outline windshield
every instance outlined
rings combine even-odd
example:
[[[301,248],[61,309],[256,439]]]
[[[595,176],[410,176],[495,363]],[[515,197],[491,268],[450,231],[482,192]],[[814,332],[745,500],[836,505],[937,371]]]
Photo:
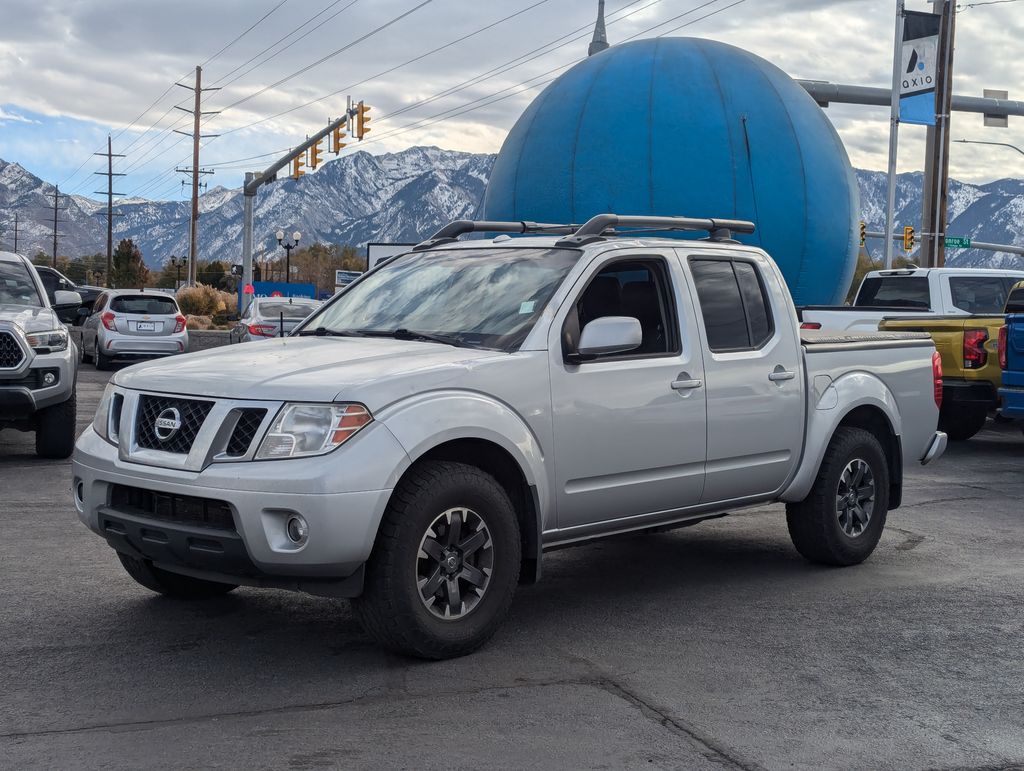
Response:
[[[401,255],[352,286],[312,318],[303,328],[307,331],[322,328],[328,333],[399,334],[395,332],[428,334],[458,345],[513,350],[523,342],[553,294],[580,255],[576,250],[524,248],[485,248],[477,249],[435,250]]]
[[[110,310],[114,312],[133,314],[164,315],[173,315],[178,313],[178,308],[173,298],[136,295],[138,296],[122,296],[116,297],[112,300]]]
[[[42,301],[37,290],[36,285],[27,267],[21,261],[13,262],[2,261],[0,265],[0,304],[10,304],[34,307],[42,307]]]
[[[302,319],[309,315],[319,305],[316,303],[304,303],[296,302],[292,303],[277,301],[275,302],[260,302],[257,307],[257,315],[264,317],[268,317],[279,318],[282,314],[285,319]]]

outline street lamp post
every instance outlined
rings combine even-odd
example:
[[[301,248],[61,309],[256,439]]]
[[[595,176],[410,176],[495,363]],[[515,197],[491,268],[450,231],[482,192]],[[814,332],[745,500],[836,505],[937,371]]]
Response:
[[[285,282],[290,284],[290,253],[293,248],[297,247],[301,236],[300,232],[296,231],[292,233],[292,243],[284,242],[285,234],[283,230],[279,230],[276,234],[277,242],[286,250],[286,273]]]
[[[997,146],[1010,148],[1024,155],[1024,150],[1023,150],[1015,145],[1007,143],[995,142],[978,140],[960,139],[954,141],[961,143],[979,144]]]
[[[180,275],[181,269],[185,266],[187,261],[185,257],[179,257],[172,255],[170,258],[170,265],[175,268],[176,272],[175,290],[177,290],[180,285]]]

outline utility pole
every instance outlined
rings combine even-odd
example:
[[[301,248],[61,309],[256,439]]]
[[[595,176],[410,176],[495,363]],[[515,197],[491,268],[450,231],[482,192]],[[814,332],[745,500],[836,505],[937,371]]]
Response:
[[[201,88],[202,67],[197,66],[195,72],[195,82],[193,86],[181,83],[175,84],[194,92],[194,108],[190,110],[177,106],[176,108],[193,115],[193,129],[191,133],[177,130],[175,132],[191,137],[193,141],[193,150],[192,167],[183,169],[175,168],[177,172],[190,173],[192,177],[192,186],[189,259],[188,285],[193,287],[196,283],[197,249],[197,231],[199,215],[199,178],[201,174],[213,174],[212,170],[201,170],[199,164],[200,139],[218,135],[202,135],[199,130],[202,116],[216,113],[216,111],[206,112],[201,111],[201,98],[204,91],[220,90],[216,88]]]
[[[925,267],[942,267],[945,263],[945,235],[948,212],[948,177],[955,31],[956,3],[949,0],[933,0],[933,12],[942,16],[936,66],[936,117],[935,126],[929,126],[927,130],[920,254],[925,257]]]
[[[893,261],[893,242],[892,238],[895,226],[894,220],[895,215],[896,177],[898,146],[898,135],[900,120],[900,74],[905,17],[904,12],[904,0],[897,0],[892,89],[890,96],[890,125],[885,236],[884,268],[891,268]]]
[[[62,210],[59,205],[60,194],[59,191],[59,186],[55,186],[53,197],[53,230],[52,234],[53,252],[53,256],[52,265],[55,270],[57,266],[58,235],[64,235],[58,233],[58,224],[67,221],[58,219],[58,213]]]
[[[13,231],[14,235],[13,244],[13,249],[14,253],[18,253],[19,229],[19,216],[17,212],[15,212],[14,217],[14,224]]]
[[[113,173],[112,168],[112,157],[125,157],[123,154],[112,154],[112,140],[108,134],[108,149],[106,153],[94,153],[94,155],[106,157],[108,162],[106,172],[98,171],[93,174],[106,176],[108,182],[106,191],[93,191],[97,194],[107,194],[107,210],[106,214],[107,220],[106,264],[105,281],[105,286],[109,288],[112,268],[112,225],[114,214],[112,205],[114,195],[124,195],[113,191],[113,177],[118,176],[126,176],[122,173]]]

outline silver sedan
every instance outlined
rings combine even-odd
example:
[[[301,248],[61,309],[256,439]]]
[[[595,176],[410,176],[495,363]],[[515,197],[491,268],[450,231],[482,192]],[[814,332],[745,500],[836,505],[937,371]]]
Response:
[[[276,337],[287,335],[302,321],[323,304],[321,302],[306,298],[289,297],[261,297],[253,299],[230,332],[230,343],[237,343]]]

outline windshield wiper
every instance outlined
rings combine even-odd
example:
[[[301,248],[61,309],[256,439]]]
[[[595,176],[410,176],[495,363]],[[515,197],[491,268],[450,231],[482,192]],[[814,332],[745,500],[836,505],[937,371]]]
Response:
[[[439,335],[411,330],[404,328],[399,328],[391,331],[377,330],[358,330],[362,335],[376,337],[388,337],[400,340],[410,340],[432,342],[454,346],[476,348],[480,347],[464,340],[461,335]]]
[[[365,337],[364,333],[353,330],[332,330],[322,326],[312,330],[305,330],[295,333],[295,336],[319,336],[348,337]]]

